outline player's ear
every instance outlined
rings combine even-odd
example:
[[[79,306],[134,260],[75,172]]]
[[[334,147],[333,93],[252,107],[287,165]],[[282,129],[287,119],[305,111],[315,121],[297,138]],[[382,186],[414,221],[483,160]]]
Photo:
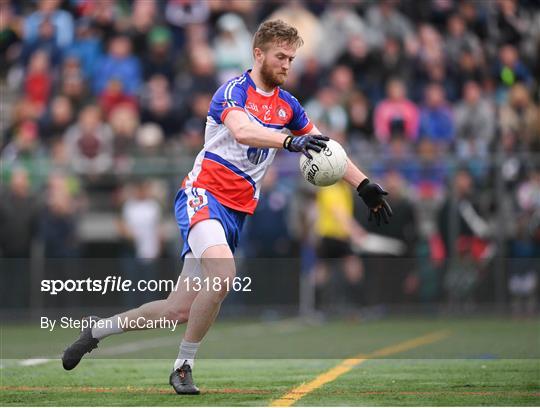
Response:
[[[255,61],[260,62],[262,62],[264,58],[264,51],[261,49],[257,47],[255,49],[254,47],[253,53]]]

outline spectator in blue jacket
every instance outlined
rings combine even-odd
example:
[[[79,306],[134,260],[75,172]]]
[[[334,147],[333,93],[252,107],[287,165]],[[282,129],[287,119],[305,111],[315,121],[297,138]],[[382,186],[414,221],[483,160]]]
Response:
[[[134,95],[138,90],[141,84],[142,77],[140,63],[138,59],[132,55],[132,46],[129,37],[122,35],[117,35],[111,39],[108,53],[101,59],[97,65],[94,78],[94,93],[97,95],[101,94],[111,80],[115,79],[122,82],[125,93],[129,95]]]
[[[58,45],[56,39],[55,26],[49,18],[44,18],[39,25],[36,37],[31,40],[24,43],[21,54],[21,62],[26,67],[34,53],[39,50],[44,51],[48,54],[50,63],[52,67],[57,67],[62,58],[62,50]]]
[[[83,18],[78,21],[76,29],[76,38],[70,47],[66,50],[65,55],[69,57],[76,57],[80,62],[85,79],[91,79],[102,53],[101,45],[102,41],[96,34],[91,22],[88,18]]]
[[[24,21],[24,42],[32,42],[37,39],[40,27],[43,21],[47,19],[51,22],[54,27],[56,45],[60,48],[63,49],[71,44],[73,40],[74,30],[74,24],[71,14],[63,10],[58,10],[60,2],[59,0],[40,0],[38,4],[38,9],[27,17]]]
[[[421,108],[420,115],[420,136],[427,138],[435,142],[441,142],[445,144],[450,144],[454,138],[455,126],[451,106],[447,103],[444,89],[439,83],[432,83],[426,88],[425,95],[425,105]]]

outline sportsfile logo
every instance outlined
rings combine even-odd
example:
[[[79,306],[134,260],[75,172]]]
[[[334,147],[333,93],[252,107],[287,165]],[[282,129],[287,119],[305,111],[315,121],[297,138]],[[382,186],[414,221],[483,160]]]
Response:
[[[56,295],[63,292],[97,292],[103,295],[107,293],[116,292],[138,291],[143,292],[170,291],[176,288],[176,283],[172,280],[139,280],[134,286],[132,281],[128,279],[124,279],[120,276],[108,276],[104,279],[94,279],[90,278],[84,279],[70,279],[66,280],[54,279],[45,279],[41,281],[41,292],[45,292],[51,295]]]
[[[137,291],[142,292],[168,292],[177,291],[180,284],[184,287],[186,291],[220,291],[225,288],[227,291],[246,292],[251,292],[251,277],[245,277],[223,278],[215,277],[213,279],[196,277],[186,277],[177,281],[169,280],[141,280],[134,282],[128,279],[124,279],[120,276],[108,276],[104,279],[94,279],[90,278],[84,279],[53,280],[45,279],[41,281],[41,292],[45,292],[51,295],[57,295],[63,292],[94,292],[104,295],[108,293]]]

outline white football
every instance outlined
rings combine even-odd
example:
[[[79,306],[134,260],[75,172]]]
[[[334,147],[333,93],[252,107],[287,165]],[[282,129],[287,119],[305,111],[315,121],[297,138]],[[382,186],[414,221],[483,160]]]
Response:
[[[307,158],[303,153],[300,158],[300,169],[305,179],[312,184],[318,186],[328,186],[333,184],[342,179],[346,171],[347,165],[347,154],[341,145],[333,140],[326,142],[327,147],[319,153],[312,150],[308,150],[314,159]]]

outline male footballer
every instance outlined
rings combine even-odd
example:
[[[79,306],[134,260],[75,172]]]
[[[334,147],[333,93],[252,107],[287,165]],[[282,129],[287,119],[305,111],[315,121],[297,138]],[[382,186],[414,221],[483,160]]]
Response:
[[[184,243],[182,254],[184,264],[179,280],[192,276],[231,281],[236,273],[233,256],[246,215],[253,214],[257,206],[261,182],[278,149],[282,148],[311,157],[309,150],[320,152],[330,138],[322,135],[306,115],[298,100],[280,87],[286,80],[297,50],[304,43],[296,29],[280,20],[263,22],[255,33],[253,41],[254,68],[224,83],[214,94],[209,108],[205,132],[205,143],[175,198],[175,215]],[[197,350],[217,315],[230,286],[221,284],[218,290],[194,290],[188,285],[178,284],[166,299],[147,303],[137,308],[106,319],[90,318],[101,323],[82,331],[78,340],[66,349],[61,360],[66,371],[75,368],[84,355],[94,349],[101,340],[108,336],[132,329],[120,327],[119,321],[134,320],[143,317],[148,320],[170,319],[187,325],[169,381],[177,394],[198,394],[199,390],[193,382],[192,371]],[[349,160],[344,180],[356,189],[377,222],[387,222],[392,213],[389,205],[383,197],[388,194],[377,184],[370,182],[362,171]]]

